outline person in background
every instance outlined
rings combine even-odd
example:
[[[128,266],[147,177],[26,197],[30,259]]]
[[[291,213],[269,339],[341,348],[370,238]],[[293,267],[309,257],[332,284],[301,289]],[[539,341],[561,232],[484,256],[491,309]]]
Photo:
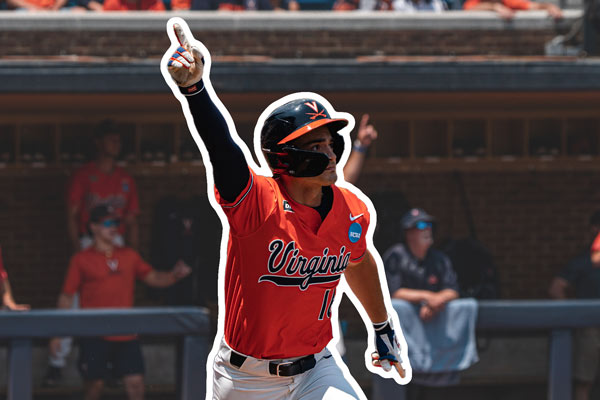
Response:
[[[190,266],[179,260],[171,271],[157,271],[144,261],[138,253],[131,248],[114,246],[114,237],[118,234],[119,218],[108,206],[100,205],[91,210],[89,228],[93,236],[92,246],[75,254],[71,259],[61,294],[58,300],[58,308],[71,309],[75,294],[80,293],[81,308],[133,308],[135,282],[137,278],[152,287],[167,287],[174,284],[191,273]],[[80,351],[79,368],[85,382],[84,400],[94,400],[99,399],[106,379],[114,373],[118,378],[122,378],[129,400],[140,400],[144,398],[144,384],[143,380],[144,366],[140,345],[136,336],[118,336],[120,337],[88,338],[80,339]],[[53,338],[50,343],[50,354],[56,354],[61,349],[61,338]]]
[[[162,0],[142,0],[138,1],[126,0],[104,0],[103,5],[103,11],[165,11],[166,8]]]
[[[383,257],[390,296],[420,305],[419,315],[422,320],[426,321],[431,319],[444,308],[447,303],[459,297],[459,290],[456,274],[452,267],[450,259],[440,251],[432,249],[433,241],[433,230],[435,219],[421,208],[413,208],[402,217],[401,224],[404,234],[404,241],[393,246],[387,250]]]
[[[75,172],[71,180],[68,191],[68,231],[73,248],[77,251],[84,249],[91,244],[91,237],[88,230],[89,214],[91,209],[99,205],[106,205],[113,208],[120,220],[124,223],[119,226],[118,233],[115,237],[115,244],[123,246],[126,241],[128,246],[137,249],[138,245],[138,229],[137,216],[139,212],[139,201],[135,181],[123,168],[118,167],[116,163],[121,151],[121,140],[115,123],[111,120],[104,120],[95,128],[94,139],[97,153],[95,160],[88,163]],[[127,235],[127,242],[124,236]]]
[[[549,16],[555,19],[559,19],[563,16],[562,11],[559,7],[551,3],[537,2],[526,0],[467,0],[463,5],[463,10],[494,11],[502,18],[508,20],[513,18],[515,14],[515,11],[524,10],[546,10]]]
[[[0,294],[2,297],[2,304],[3,308],[8,310],[15,311],[22,311],[29,310],[30,306],[26,304],[17,304],[13,297],[11,286],[9,282],[8,276],[4,267],[3,263],[2,254],[2,250],[0,246]]]
[[[218,10],[231,11],[258,10],[273,10],[273,6],[269,0],[218,0]]]
[[[96,150],[96,158],[76,171],[72,178],[68,189],[67,200],[67,224],[70,241],[75,252],[88,248],[93,241],[89,228],[90,213],[92,209],[100,205],[111,207],[120,221],[125,222],[118,225],[116,233],[113,237],[114,245],[124,246],[127,238],[127,243],[129,247],[136,249],[138,245],[138,229],[137,216],[139,212],[138,194],[134,180],[125,170],[117,166],[116,163],[121,151],[121,140],[115,123],[111,120],[104,120],[96,126],[94,133],[94,139]],[[62,370],[66,365],[71,348],[72,338],[63,338],[61,348],[50,355],[48,368],[44,380],[44,385],[48,387],[55,386],[62,378]],[[72,304],[75,309],[78,305],[78,298],[74,297]]]
[[[369,124],[369,114],[364,114],[361,119],[360,125],[357,133],[357,137],[353,144],[351,153],[344,167],[344,176],[346,181],[353,184],[357,182],[364,164],[369,147],[377,138],[378,134],[373,125]]]
[[[375,7],[376,10],[381,11],[395,11],[407,13],[422,12],[441,12],[446,10],[446,4],[441,0],[377,0]]]
[[[569,261],[567,265],[552,281],[549,288],[550,297],[561,300],[573,297],[580,299],[600,299],[600,260],[598,260],[598,235],[600,231],[600,209],[590,217],[589,227],[592,237],[596,237],[592,246],[592,254],[588,247],[580,254]],[[574,337],[573,357],[574,396],[574,400],[590,400],[590,394],[595,381],[600,363],[600,328],[593,327],[577,330]]]

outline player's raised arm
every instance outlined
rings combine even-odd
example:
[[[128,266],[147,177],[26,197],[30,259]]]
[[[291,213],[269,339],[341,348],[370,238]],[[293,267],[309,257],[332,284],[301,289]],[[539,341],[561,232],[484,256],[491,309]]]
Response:
[[[204,57],[192,36],[190,38],[181,24],[175,23],[173,27],[177,41],[168,51],[167,69],[171,77],[187,100],[197,130],[208,151],[213,170],[214,182],[221,197],[228,201],[234,201],[246,186],[250,177],[247,163],[242,151],[232,138],[227,124],[223,116],[211,99],[204,86],[203,76],[204,72]],[[176,47],[175,52],[172,47]]]

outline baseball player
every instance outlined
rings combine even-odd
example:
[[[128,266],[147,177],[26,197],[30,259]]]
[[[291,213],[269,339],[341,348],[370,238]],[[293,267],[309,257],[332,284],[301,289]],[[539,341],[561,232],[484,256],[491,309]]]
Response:
[[[258,175],[246,148],[235,135],[231,118],[214,93],[209,80],[210,56],[202,44],[194,40],[184,20],[173,17],[167,27],[173,46],[163,57],[162,73],[182,104],[187,120],[205,159],[210,191],[214,182],[215,200],[228,237],[222,252],[226,259],[220,278],[221,310],[219,331],[213,352],[212,381],[206,398],[227,399],[337,399],[365,397],[334,349],[328,349],[339,300],[338,285],[343,277],[352,291],[348,296],[358,300],[364,309],[361,316],[374,327],[370,334],[376,350],[368,360],[368,367],[380,366],[381,374],[405,383],[410,379],[400,363],[406,359],[406,346],[401,333],[396,334],[387,309],[391,309],[389,298],[384,296],[374,252],[366,248],[371,213],[367,205],[352,191],[336,185],[338,164],[345,148],[344,138],[339,132],[350,124],[351,115],[334,112],[324,99],[315,94],[288,96],[267,108],[257,123],[259,157],[268,164],[273,176]]]

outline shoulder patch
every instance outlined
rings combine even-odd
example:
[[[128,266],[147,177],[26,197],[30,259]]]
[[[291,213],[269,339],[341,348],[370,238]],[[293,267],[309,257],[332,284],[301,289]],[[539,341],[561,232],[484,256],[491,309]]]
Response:
[[[283,203],[283,210],[287,212],[294,212],[291,206],[287,200],[283,200],[282,205]]]

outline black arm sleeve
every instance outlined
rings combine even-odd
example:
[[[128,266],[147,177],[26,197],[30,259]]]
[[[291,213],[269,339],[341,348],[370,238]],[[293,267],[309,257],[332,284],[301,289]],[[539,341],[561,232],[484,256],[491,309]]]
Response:
[[[221,197],[227,201],[231,202],[235,200],[247,185],[250,175],[247,163],[243,153],[237,144],[233,141],[226,122],[221,113],[211,99],[205,89],[187,98],[196,128],[208,151],[213,169],[214,183]]]

